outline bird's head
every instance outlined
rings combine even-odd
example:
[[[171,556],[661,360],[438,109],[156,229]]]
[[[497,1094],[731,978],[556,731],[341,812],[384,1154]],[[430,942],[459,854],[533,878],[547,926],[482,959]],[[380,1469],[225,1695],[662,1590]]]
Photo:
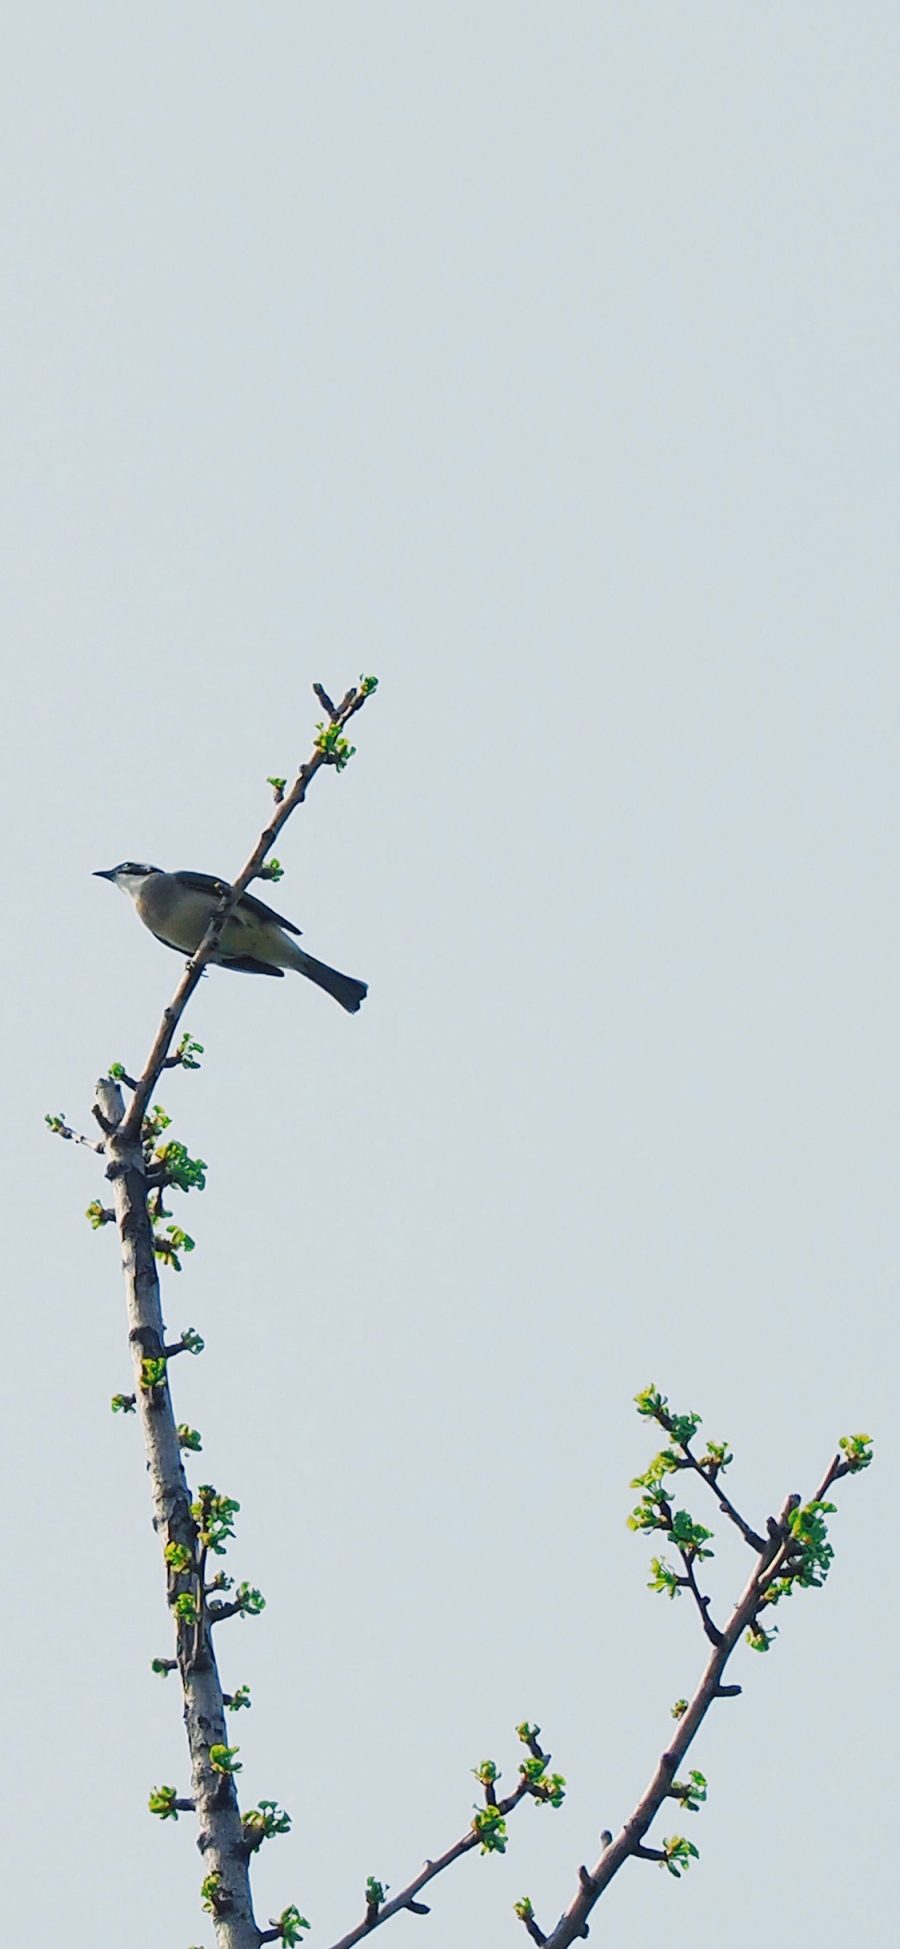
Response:
[[[119,889],[133,896],[146,880],[162,871],[156,866],[127,861],[111,869],[97,870],[93,876],[104,878],[115,884]]]

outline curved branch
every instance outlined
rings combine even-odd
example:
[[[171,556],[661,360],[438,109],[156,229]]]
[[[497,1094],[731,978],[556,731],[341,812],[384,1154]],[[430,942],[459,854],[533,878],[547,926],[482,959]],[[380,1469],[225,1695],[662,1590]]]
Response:
[[[580,1870],[578,1890],[557,1925],[546,1937],[546,1949],[566,1949],[587,1933],[587,1918],[605,1889],[629,1858],[659,1859],[658,1851],[644,1847],[644,1838],[670,1792],[677,1768],[689,1749],[709,1709],[717,1698],[734,1696],[741,1688],[722,1684],[724,1669],[745,1631],[753,1624],[769,1588],[781,1572],[792,1541],[787,1521],[799,1498],[788,1497],[778,1520],[770,1519],[768,1539],[761,1549],[732,1618],[711,1653],[693,1697],[680,1720],[670,1746],[662,1755],[640,1801],[616,1837],[606,1846],[591,1870]],[[833,1481],[850,1469],[836,1454],[812,1500],[821,1501]]]

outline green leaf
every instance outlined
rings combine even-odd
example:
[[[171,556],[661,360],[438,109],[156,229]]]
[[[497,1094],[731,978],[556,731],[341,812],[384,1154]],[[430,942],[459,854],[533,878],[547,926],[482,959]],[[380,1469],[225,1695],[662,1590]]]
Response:
[[[220,1871],[214,1871],[205,1877],[201,1885],[201,1904],[205,1911],[213,1915],[225,1912],[231,1905],[230,1899],[226,1900],[222,1876]]]
[[[141,1362],[140,1377],[140,1385],[143,1391],[149,1391],[165,1382],[167,1367],[167,1360],[165,1356],[144,1358]]]
[[[699,1859],[699,1851],[694,1844],[680,1836],[674,1836],[663,1840],[664,1859],[659,1865],[666,1868],[676,1879],[689,1868],[691,1859]]]
[[[177,1821],[178,1817],[178,1810],[174,1805],[177,1795],[176,1787],[164,1786],[152,1790],[147,1801],[150,1812],[163,1820],[171,1819]]]
[[[223,1774],[235,1774],[242,1769],[242,1763],[237,1760],[236,1756],[239,1751],[239,1747],[230,1747],[220,1742],[212,1744],[209,1750],[209,1758],[211,1767],[216,1771]]]
[[[191,1506],[191,1513],[198,1526],[201,1545],[215,1554],[224,1556],[228,1542],[234,1538],[234,1518],[240,1507],[239,1503],[233,1499],[220,1495],[212,1484],[200,1485],[196,1499]]]
[[[193,1567],[193,1558],[191,1552],[185,1544],[175,1541],[171,1541],[164,1546],[164,1558],[174,1575],[187,1574]]]
[[[862,1433],[840,1438],[839,1446],[851,1471],[859,1471],[869,1466],[873,1459],[873,1437]]]
[[[288,1949],[295,1949],[302,1939],[300,1931],[308,1930],[311,1926],[307,1919],[301,1916],[296,1906],[292,1905],[282,1912],[276,1925],[280,1929],[281,1939]]]
[[[482,1853],[505,1852],[508,1840],[506,1821],[499,1808],[492,1805],[475,1810],[472,1826],[479,1839]]]
[[[258,1616],[266,1606],[266,1601],[259,1590],[243,1581],[238,1587],[235,1596],[241,1615]]]
[[[242,1826],[255,1846],[261,1845],[262,1840],[289,1833],[292,1824],[290,1816],[273,1801],[260,1800],[258,1807],[241,1814]],[[224,1770],[235,1771],[240,1768],[232,1767]],[[239,1749],[235,1748],[229,1750],[235,1752]]]

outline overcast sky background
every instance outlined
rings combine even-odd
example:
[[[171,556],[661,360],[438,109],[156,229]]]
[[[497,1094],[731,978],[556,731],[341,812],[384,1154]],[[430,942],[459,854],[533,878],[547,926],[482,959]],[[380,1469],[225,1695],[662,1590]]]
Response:
[[[7,24],[4,63],[4,469],[6,1204],[4,1900],[10,1942],[212,1944],[191,1820],[163,1827],[145,1812],[153,1784],[188,1785],[178,1694],[148,1671],[172,1647],[137,1429],[107,1408],[130,1379],[116,1241],[80,1215],[104,1187],[94,1158],[46,1137],[45,1110],[88,1124],[93,1080],[113,1058],[141,1066],[180,968],[91,870],[131,857],[234,873],[267,817],[267,773],[293,771],[320,715],[309,688],[378,673],[348,773],[321,777],[278,849],[288,873],[277,896],[312,950],[372,984],[355,1020],[307,985],[211,976],[187,1017],[207,1062],[161,1092],[179,1137],[210,1163],[209,1191],[178,1207],[198,1250],[164,1292],[169,1326],[200,1329],[208,1352],[174,1370],[176,1411],[205,1436],[193,1473],[242,1502],[231,1568],[266,1592],[264,1618],[222,1628],[224,1683],[251,1682],[255,1708],[236,1722],[244,1804],[277,1797],[295,1821],[253,1870],[261,1923],[295,1900],[324,1949],[359,1917],[367,1873],[398,1886],[467,1827],[483,1757],[516,1778],[515,1722],[536,1718],[571,1789],[564,1811],[519,1809],[505,1860],[470,1857],[435,1887],[432,1919],[389,1925],[412,1949],[525,1942],[510,1905],[526,1891],[549,1929],[604,1828],[627,1818],[705,1661],[695,1616],[646,1592],[650,1546],[626,1532],[630,1480],[654,1450],[631,1399],[651,1379],[736,1449],[732,1492],[757,1524],[793,1489],[810,1494],[842,1432],[875,1432],[878,1468],[840,1487],[832,1583],[785,1606],[771,1656],[739,1655],[744,1699],[718,1708],[692,1752],[712,1796],[701,1815],[663,1819],[702,1850],[685,1883],[632,1864],[606,1895],[592,1933],[619,1945],[887,1941],[896,1757],[886,1693],[896,1662],[895,1542],[898,1099],[897,67],[896,5],[430,1],[32,5]],[[720,1617],[745,1578],[741,1551],[726,1542],[711,1575]]]

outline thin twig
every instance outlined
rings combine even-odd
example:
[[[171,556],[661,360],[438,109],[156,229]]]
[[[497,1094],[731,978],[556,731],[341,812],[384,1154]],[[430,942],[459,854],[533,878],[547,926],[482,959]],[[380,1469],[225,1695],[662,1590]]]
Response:
[[[436,1860],[427,1860],[420,1871],[392,1900],[381,1907],[374,1922],[365,1918],[353,1929],[332,1945],[330,1949],[351,1949],[394,1915],[406,1909],[420,1914],[429,1912],[425,1906],[416,1902],[415,1898],[425,1886],[443,1872],[456,1860],[480,1844],[480,1836],[473,1826]],[[505,1817],[529,1792],[528,1782],[521,1780],[513,1792],[497,1803],[501,1812]]]
[[[685,1466],[689,1467],[707,1486],[715,1496],[720,1510],[738,1529],[749,1546],[759,1554],[764,1549],[764,1540],[741,1515],[710,1473],[703,1468],[692,1452],[688,1443],[680,1443],[685,1459]]]
[[[721,1645],[723,1635],[709,1616],[710,1597],[703,1594],[699,1589],[691,1557],[681,1548],[679,1552],[684,1565],[685,1575],[679,1582],[690,1590],[698,1609],[704,1633],[713,1645]]]

